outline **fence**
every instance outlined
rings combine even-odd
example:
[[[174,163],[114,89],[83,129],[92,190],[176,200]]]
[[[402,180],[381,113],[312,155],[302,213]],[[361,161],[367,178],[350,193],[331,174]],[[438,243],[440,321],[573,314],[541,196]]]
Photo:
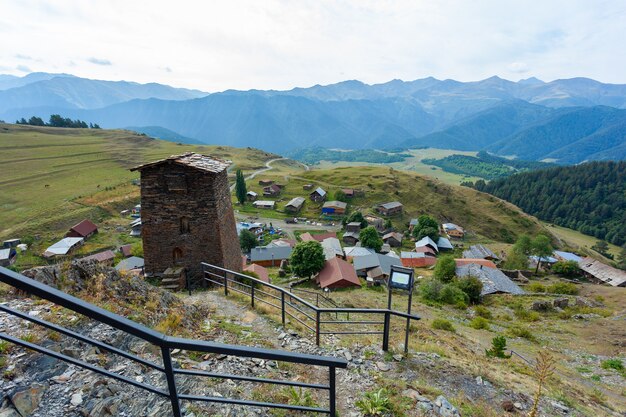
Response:
[[[249,297],[253,308],[258,302],[280,311],[283,326],[286,325],[287,317],[296,321],[306,329],[314,334],[319,347],[321,335],[383,335],[382,349],[387,351],[389,343],[390,321],[391,316],[399,317],[410,320],[420,320],[419,316],[389,309],[348,308],[330,307],[319,307],[283,288],[246,275],[242,274],[214,265],[202,263],[202,267],[204,278],[207,282],[223,287],[226,296],[232,291]],[[408,341],[409,325],[404,338]],[[344,312],[346,319],[342,319]]]
[[[5,305],[0,305],[0,311],[44,327],[161,372],[165,375],[166,388],[139,382],[130,378],[15,337],[0,331],[0,339],[7,341],[89,370],[169,399],[174,417],[182,417],[180,400],[208,402],[270,408],[277,408],[295,411],[305,411],[336,415],[336,391],[335,382],[336,368],[347,368],[347,362],[342,359],[274,350],[216,343],[212,342],[170,337],[43,284],[4,268],[0,267],[0,281],[31,295],[42,298],[149,343],[160,348],[162,365],[152,362],[110,345],[60,326],[10,308]],[[178,368],[172,363],[171,352],[175,349],[197,352],[219,354],[316,366],[327,368],[328,374],[328,384],[317,384],[286,380],[225,374]],[[184,375],[232,380],[263,384],[269,384],[327,391],[329,397],[328,408],[299,406],[281,403],[251,401],[243,399],[182,394],[177,390],[176,375]]]

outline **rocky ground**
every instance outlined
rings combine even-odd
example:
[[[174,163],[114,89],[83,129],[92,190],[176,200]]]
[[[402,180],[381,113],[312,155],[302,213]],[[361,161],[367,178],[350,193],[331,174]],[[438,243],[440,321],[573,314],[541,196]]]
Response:
[[[526,415],[532,404],[531,392],[515,392],[474,375],[437,354],[416,351],[407,356],[386,354],[377,346],[353,344],[350,348],[340,347],[339,339],[327,337],[320,348],[310,338],[282,328],[272,321],[217,293],[206,292],[185,299],[186,308],[196,311],[201,308],[212,313],[195,323],[212,335],[210,339],[221,342],[236,342],[252,346],[271,347],[298,352],[342,357],[348,360],[348,368],[337,372],[338,404],[342,416],[358,417],[363,415],[355,403],[367,392],[375,391],[382,387],[388,390],[395,405],[405,416],[433,416]],[[1,344],[3,377],[0,381],[1,408],[0,417],[51,416],[171,416],[168,400],[106,377],[19,347]],[[160,387],[166,386],[162,373],[131,361],[30,325],[21,319],[2,313],[0,317],[0,331],[32,342],[138,381]],[[222,373],[300,380],[326,383],[326,373],[309,367],[291,366],[276,362],[219,355],[201,355],[193,352],[175,351],[173,355],[176,366]],[[83,334],[126,350],[160,365],[160,355],[152,346],[104,325],[90,322],[41,300],[6,295],[4,305],[50,321],[60,322]],[[245,398],[295,403],[303,400],[301,393],[288,391],[283,388],[266,388],[250,383],[194,377],[178,377],[180,392],[221,397]],[[215,404],[184,403],[185,416],[239,416],[294,415],[266,409]],[[553,400],[544,399],[538,416],[583,416],[579,412]],[[326,407],[326,397],[313,395],[312,402]],[[482,409],[491,410],[489,414],[479,414]]]

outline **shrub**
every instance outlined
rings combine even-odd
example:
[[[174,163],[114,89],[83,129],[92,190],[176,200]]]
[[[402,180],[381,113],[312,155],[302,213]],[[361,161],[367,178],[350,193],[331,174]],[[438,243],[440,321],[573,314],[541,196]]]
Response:
[[[489,330],[490,328],[488,320],[482,317],[475,317],[475,318],[471,320],[469,326],[475,329],[482,329]]]
[[[455,286],[450,284],[447,284],[442,287],[440,294],[440,301],[447,304],[452,304],[457,306],[462,305],[466,306],[469,300],[469,297],[462,290]]]
[[[449,255],[441,257],[438,259],[433,272],[434,277],[438,279],[443,282],[450,282],[454,277],[456,273],[456,263],[453,256]]]
[[[601,366],[604,369],[612,369],[617,371],[623,374],[625,371],[625,369],[621,359],[617,358],[612,358],[614,359],[609,359],[602,361]]]
[[[317,407],[319,406],[312,397],[311,392],[309,391],[303,391],[301,387],[297,388],[293,387],[286,388],[286,393],[289,398],[289,404],[292,405],[307,407]]]
[[[528,310],[522,307],[518,307],[520,308],[515,308],[514,311],[515,316],[521,320],[529,322],[535,322],[540,320],[541,316],[538,312],[534,311]]]
[[[547,287],[547,292],[551,293],[558,294],[577,295],[579,293],[579,289],[575,284],[558,282],[551,285]]]
[[[572,277],[580,275],[580,269],[578,263],[575,261],[559,261],[554,264],[551,269],[554,273],[564,276],[568,277]]]
[[[532,333],[528,328],[520,326],[514,326],[508,329],[508,331],[511,336],[515,337],[519,337],[527,339],[527,340],[535,342],[536,340],[535,336]]]
[[[526,287],[529,292],[538,293],[544,293],[546,292],[546,288],[543,284],[536,282],[532,282]]]
[[[478,317],[482,317],[486,319],[492,319],[492,314],[486,307],[478,305],[474,309],[475,312]]]
[[[506,349],[506,338],[503,336],[497,336],[492,339],[492,348],[486,351],[486,355],[489,357],[506,358],[510,358],[510,355],[506,355],[505,351]]]
[[[364,415],[369,416],[381,416],[391,412],[391,403],[387,392],[383,387],[377,391],[366,392],[362,398],[355,402],[355,404]]]
[[[432,328],[442,330],[451,331],[449,332],[454,332],[455,330],[451,322],[445,319],[438,318],[432,321]]]
[[[468,297],[468,299],[471,304],[476,304],[480,303],[481,294],[483,287],[483,283],[477,277],[469,276],[465,278],[461,278],[456,282],[456,286],[464,292]]]

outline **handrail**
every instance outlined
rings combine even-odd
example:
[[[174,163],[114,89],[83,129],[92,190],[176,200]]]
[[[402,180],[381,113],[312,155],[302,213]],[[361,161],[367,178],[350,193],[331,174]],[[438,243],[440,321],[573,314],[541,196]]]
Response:
[[[269,302],[257,296],[256,300],[263,302],[281,310],[282,324],[286,326],[286,315],[290,316],[316,334],[316,345],[320,346],[320,335],[327,334],[383,334],[383,349],[387,351],[390,328],[389,318],[393,316],[410,320],[420,320],[419,316],[390,309],[350,308],[327,308],[319,307],[296,295],[284,288],[222,267],[205,263],[201,263],[204,276],[204,280],[224,287],[225,296],[231,290],[251,297],[251,304],[254,308],[256,293],[262,293],[281,300],[280,306]],[[352,329],[352,331],[323,331],[320,326],[324,324],[342,325],[342,324],[377,325],[384,324],[383,332],[377,331],[360,331]],[[290,307],[299,312],[309,319],[314,319],[293,305],[293,299],[315,312],[315,331],[285,309]],[[376,314],[384,316],[384,321],[362,321],[349,319],[350,314]],[[339,320],[329,321],[320,319],[322,314],[336,314],[347,313],[347,320]],[[268,293],[255,288],[257,285],[275,290],[279,293],[280,297]],[[232,288],[229,282],[238,284],[244,288],[249,288],[249,292],[236,288]],[[223,280],[223,283],[206,277],[206,275]],[[243,284],[243,280],[257,284],[255,285]],[[407,323],[406,335],[408,340],[409,327]],[[213,271],[221,271],[224,275],[219,275]],[[291,302],[284,301],[288,296]],[[238,277],[240,281],[233,278]]]
[[[332,415],[336,414],[335,368],[347,368],[347,361],[344,359],[261,348],[233,345],[168,336],[145,326],[96,306],[44,284],[0,266],[0,281],[20,290],[51,302],[152,344],[160,348],[163,361],[163,366],[151,362],[112,346],[60,326],[2,305],[0,311],[34,323],[121,356],[164,373],[166,378],[167,386],[163,389],[136,381],[105,369],[14,337],[4,332],[0,332],[0,339],[22,346],[112,378],[162,396],[168,397],[172,405],[172,416],[182,417],[180,400],[190,400],[305,411],[310,411]],[[171,351],[175,349],[235,356],[327,367],[329,374],[329,385],[323,385],[292,381],[224,374],[195,372],[172,366]],[[231,398],[198,396],[177,393],[175,374],[184,375],[207,376],[215,378],[241,380],[256,383],[264,383],[295,386],[303,388],[329,390],[329,408],[304,407],[280,403],[264,403],[248,400]]]

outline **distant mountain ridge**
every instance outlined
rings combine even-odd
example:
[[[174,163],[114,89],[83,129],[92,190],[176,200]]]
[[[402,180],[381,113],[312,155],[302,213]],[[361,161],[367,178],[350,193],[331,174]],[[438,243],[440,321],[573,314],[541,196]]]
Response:
[[[562,163],[575,163],[591,159],[625,157],[623,112],[626,112],[626,85],[608,84],[585,78],[576,78],[546,82],[533,78],[514,82],[495,77],[473,82],[437,79],[430,77],[411,81],[393,80],[386,83],[370,85],[354,80],[323,86],[319,85],[282,91],[271,90],[227,91],[211,94],[161,85],[91,80],[62,74],[32,74],[22,78],[0,77],[0,118],[9,121],[35,115],[46,119],[51,113],[93,122],[108,128],[135,126],[160,127],[177,135],[204,143],[255,147],[278,153],[311,146],[355,149],[427,146],[471,151],[486,150],[496,154],[536,160],[550,159]]]

